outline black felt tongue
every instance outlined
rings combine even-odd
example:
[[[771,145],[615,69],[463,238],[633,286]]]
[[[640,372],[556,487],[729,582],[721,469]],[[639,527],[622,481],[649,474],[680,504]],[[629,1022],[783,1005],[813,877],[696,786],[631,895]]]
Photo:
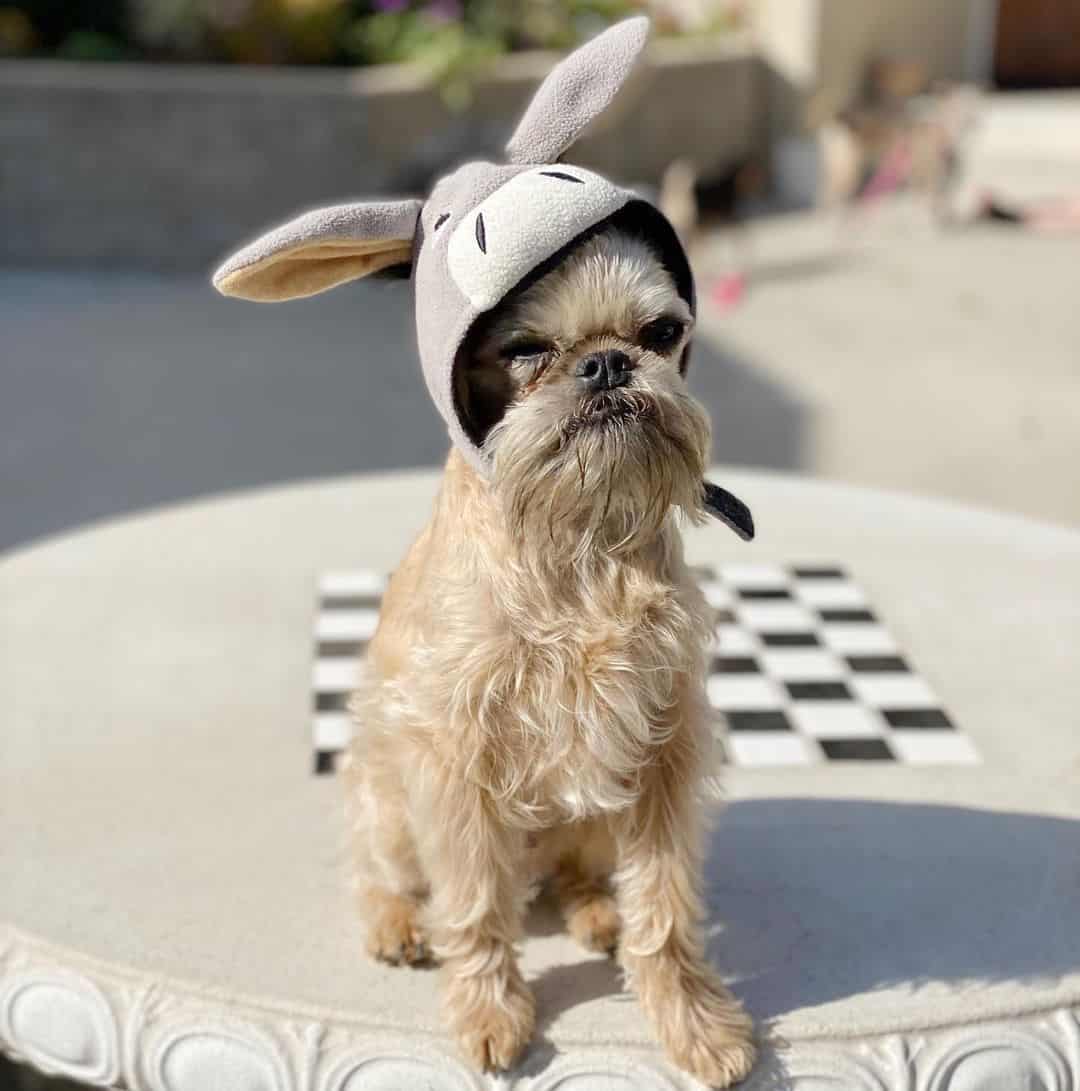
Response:
[[[724,523],[744,541],[751,541],[755,535],[753,516],[749,508],[730,492],[708,481],[703,481],[704,506],[712,515]]]

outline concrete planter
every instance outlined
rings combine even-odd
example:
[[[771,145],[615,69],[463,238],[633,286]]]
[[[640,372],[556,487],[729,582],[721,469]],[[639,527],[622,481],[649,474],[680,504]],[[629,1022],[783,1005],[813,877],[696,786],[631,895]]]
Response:
[[[247,235],[298,209],[370,194],[421,191],[431,177],[450,162],[471,156],[496,156],[529,96],[554,59],[550,54],[520,54],[503,59],[476,89],[474,101],[464,114],[452,113],[423,73],[410,65],[353,70],[281,70],[10,61],[0,65],[0,262],[98,263],[183,268],[204,267]],[[754,146],[759,126],[759,70],[748,39],[733,36],[708,43],[660,42],[609,117],[575,149],[572,159],[632,182],[655,182],[671,158],[690,154],[704,167],[720,166]]]

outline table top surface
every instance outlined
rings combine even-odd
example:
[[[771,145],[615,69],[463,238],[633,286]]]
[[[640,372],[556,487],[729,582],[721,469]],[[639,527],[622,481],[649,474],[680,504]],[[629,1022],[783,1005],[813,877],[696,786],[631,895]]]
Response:
[[[321,572],[358,567],[390,571],[429,514],[438,474],[403,473],[312,482],[196,503],[94,527],[11,554],[0,565],[0,961],[7,934],[81,970],[213,998],[215,1004],[439,1035],[435,976],[373,965],[361,954],[361,931],[350,904],[340,783],[311,775],[307,761],[313,589]],[[841,562],[852,572],[979,748],[980,765],[928,768],[862,763],[726,772],[728,804],[711,842],[707,867],[712,958],[754,1014],[789,1039],[877,1032],[1080,1003],[1080,533],[919,498],[718,467],[713,475],[754,507],[759,539],[745,546],[717,524],[685,532],[691,562]],[[651,1041],[610,962],[581,952],[540,913],[532,919],[521,959],[538,997],[540,1029],[551,1041]]]

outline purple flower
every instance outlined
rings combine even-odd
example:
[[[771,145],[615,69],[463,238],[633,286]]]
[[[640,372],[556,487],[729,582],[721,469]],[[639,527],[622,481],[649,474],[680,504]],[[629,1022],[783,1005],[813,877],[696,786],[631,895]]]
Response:
[[[381,12],[388,13],[399,12],[405,10],[409,6],[410,0],[374,0],[374,6]]]
[[[459,0],[430,0],[426,7],[425,12],[428,17],[440,22],[450,22],[460,19],[462,15],[462,7]]]

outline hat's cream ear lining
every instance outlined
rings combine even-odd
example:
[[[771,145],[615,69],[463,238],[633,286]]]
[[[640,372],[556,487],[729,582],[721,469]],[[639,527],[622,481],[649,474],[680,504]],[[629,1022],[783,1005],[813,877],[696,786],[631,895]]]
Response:
[[[390,266],[410,262],[412,257],[412,240],[327,240],[303,243],[271,254],[251,264],[232,271],[215,279],[215,287],[224,294],[258,302],[269,302],[308,297],[346,282],[372,274]]]

